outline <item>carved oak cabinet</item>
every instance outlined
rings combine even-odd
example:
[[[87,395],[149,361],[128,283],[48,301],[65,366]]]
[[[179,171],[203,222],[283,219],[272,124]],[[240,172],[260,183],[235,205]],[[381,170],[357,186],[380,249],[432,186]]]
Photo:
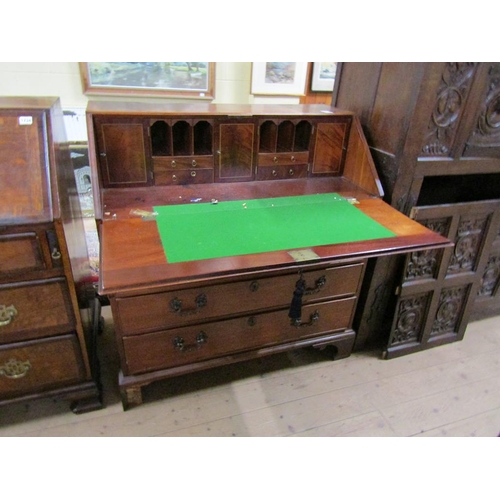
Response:
[[[413,249],[423,251],[450,246],[448,239],[409,219],[381,200],[382,190],[359,122],[353,114],[322,105],[264,106],[147,104],[143,103],[90,101],[87,110],[91,164],[101,247],[99,292],[110,299],[121,366],[119,381],[124,408],[142,403],[142,388],[156,380],[307,346],[330,349],[335,359],[350,356],[356,336],[352,324],[368,259],[377,255],[404,254]],[[154,206],[189,208],[197,203],[214,204],[294,197],[335,193],[356,203],[353,208],[393,232],[393,237],[352,241],[238,254],[176,262],[166,258],[154,213]],[[299,318],[288,316],[299,282],[303,295]],[[217,239],[217,227],[213,227],[212,238]],[[338,223],[339,233],[344,223]]]
[[[57,98],[43,97],[1,97],[0,102],[0,405],[42,397],[71,399],[73,412],[78,413],[100,408],[100,393],[92,370],[95,360],[91,356],[93,350],[90,341],[94,327],[90,295],[88,291],[90,273],[84,229],[65,134],[62,112]]]
[[[384,346],[388,358],[462,339],[469,320],[500,314],[500,63],[437,63],[348,63],[344,64],[338,92],[337,105],[349,107],[359,116],[385,190],[385,200],[395,208],[454,242],[454,247],[443,250],[411,253],[407,258],[384,258],[373,261],[367,274],[372,276],[369,288],[364,291],[365,305],[356,320],[358,331],[356,348],[361,348],[368,342],[377,342]]]

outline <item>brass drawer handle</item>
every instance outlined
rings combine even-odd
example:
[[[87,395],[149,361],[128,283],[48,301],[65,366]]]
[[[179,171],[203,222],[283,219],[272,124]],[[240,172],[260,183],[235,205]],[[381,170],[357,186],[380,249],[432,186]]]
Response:
[[[8,378],[13,379],[18,379],[24,377],[31,368],[31,364],[29,360],[23,362],[15,359],[11,359],[4,364],[5,365],[0,365],[0,374]]]
[[[191,345],[186,345],[183,337],[178,336],[174,338],[173,343],[176,350],[183,352],[190,352],[195,350],[199,350],[203,345],[207,343],[208,337],[203,331],[197,335],[196,339],[196,343]]]
[[[314,288],[306,288],[304,292],[304,295],[309,295],[317,293],[319,293],[322,288],[326,283],[326,277],[327,276],[323,275],[321,277],[316,280]]]
[[[9,325],[12,321],[13,319],[18,313],[14,306],[12,305],[10,306],[0,305],[0,326],[5,326]]]
[[[276,170],[272,170],[272,174],[275,178],[278,174]]]
[[[292,319],[291,321],[291,325],[297,328],[312,326],[319,320],[319,312],[320,311],[316,310],[310,316],[310,318],[308,322],[306,322],[302,323],[300,319]]]
[[[292,176],[294,175],[294,170],[293,169],[289,169],[289,175]]]
[[[176,166],[177,165],[175,160],[172,160],[171,162],[171,166],[175,168]]]
[[[188,309],[182,309],[182,301],[176,297],[170,301],[170,307],[173,312],[177,313],[181,316],[191,315],[199,312],[199,310],[207,305],[207,298],[205,294],[199,294],[195,299],[195,307]]]
[[[276,157],[274,157],[273,160],[274,163],[278,163],[278,158]]]
[[[255,292],[258,291],[259,287],[259,283],[256,281],[252,281],[249,287],[251,292]]]
[[[196,177],[197,173],[196,171],[191,171],[190,175],[192,176],[190,177]]]
[[[294,157],[292,154],[291,159],[291,161],[294,162],[296,161],[295,155]]]
[[[51,254],[52,259],[54,260],[58,260],[60,259],[62,255],[58,249],[56,248],[54,248]]]
[[[192,166],[195,167],[197,166],[197,161],[196,160],[192,160]]]

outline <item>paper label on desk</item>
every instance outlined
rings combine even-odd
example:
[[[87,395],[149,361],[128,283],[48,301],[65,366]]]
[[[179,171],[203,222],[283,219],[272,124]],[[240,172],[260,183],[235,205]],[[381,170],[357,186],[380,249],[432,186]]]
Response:
[[[309,249],[304,249],[302,250],[296,250],[290,251],[288,252],[291,257],[297,262],[304,261],[319,259],[320,258],[313,250]]]

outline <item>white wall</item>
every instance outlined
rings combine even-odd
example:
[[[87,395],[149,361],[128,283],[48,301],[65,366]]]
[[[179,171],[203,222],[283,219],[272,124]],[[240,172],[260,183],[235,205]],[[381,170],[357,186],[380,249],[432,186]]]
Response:
[[[71,111],[74,115],[65,117],[67,136],[69,141],[87,141],[85,114],[88,99],[83,90],[78,62],[0,62],[0,95],[7,96],[59,96],[63,110]],[[211,102],[220,103],[247,104],[252,103],[298,103],[299,99],[294,97],[276,97],[254,96],[250,94],[252,62],[216,62],[216,72],[215,99]],[[160,100],[174,102],[194,102],[188,99],[163,98],[137,98],[149,102],[154,102]],[[109,99],[113,97],[100,97]]]
[[[0,95],[49,96],[59,96],[63,109],[86,108],[88,98],[83,92],[78,63],[74,62],[0,62]],[[241,104],[267,102],[297,103],[299,98],[277,98],[255,97],[250,94],[251,78],[251,62],[216,62],[216,68],[215,103],[236,103]],[[178,102],[183,100],[177,99],[167,99],[173,102]],[[152,101],[160,98],[142,99]]]

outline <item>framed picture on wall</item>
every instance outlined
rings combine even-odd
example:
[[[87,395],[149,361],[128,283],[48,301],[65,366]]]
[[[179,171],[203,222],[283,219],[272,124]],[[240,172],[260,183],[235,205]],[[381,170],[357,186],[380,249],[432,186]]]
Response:
[[[90,95],[103,95],[177,97],[203,99],[214,99],[215,62],[79,62],[84,93]]]
[[[308,62],[252,62],[252,76],[251,93],[261,95],[305,96],[308,66]]]
[[[312,62],[311,89],[311,91],[328,92],[332,92],[334,88],[335,79],[339,71],[340,63],[334,62]]]

